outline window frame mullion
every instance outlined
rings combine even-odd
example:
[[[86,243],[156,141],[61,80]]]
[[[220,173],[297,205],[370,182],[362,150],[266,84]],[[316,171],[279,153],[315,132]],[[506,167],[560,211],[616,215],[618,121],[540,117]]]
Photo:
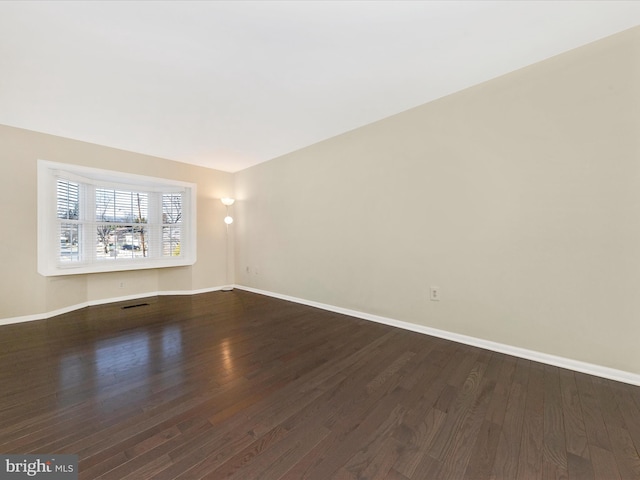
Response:
[[[81,258],[85,264],[93,264],[97,262],[97,242],[98,238],[97,231],[96,200],[96,186],[88,183],[82,183],[81,190],[83,199],[82,203],[84,207],[80,215],[82,220],[81,227],[83,242],[83,251],[81,254]]]
[[[149,241],[148,243],[149,247],[148,254],[149,258],[161,258],[162,248],[162,193],[158,192],[150,192],[148,195],[148,218],[147,220]]]

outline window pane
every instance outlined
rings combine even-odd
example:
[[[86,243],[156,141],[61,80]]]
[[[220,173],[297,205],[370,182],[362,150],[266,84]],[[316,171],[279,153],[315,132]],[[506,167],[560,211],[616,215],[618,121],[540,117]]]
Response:
[[[148,215],[148,194],[136,192],[97,188],[96,191],[96,220],[102,222],[141,223],[147,223]]]
[[[139,258],[146,257],[148,253],[147,238],[147,228],[140,226],[134,225],[124,232],[124,241],[120,244],[121,252],[123,251],[132,258]]]
[[[79,224],[68,224],[62,223],[60,225],[59,240],[60,238],[59,247],[59,261],[64,263],[69,262],[75,262],[80,261],[80,257],[79,246],[80,242],[79,233]]]
[[[163,194],[162,198],[163,218],[163,224],[174,224],[182,222],[182,194],[178,193],[173,194]]]
[[[115,247],[115,232],[116,226],[112,224],[100,224],[96,227],[97,233],[97,238],[96,255],[98,259],[103,259],[110,258],[116,254],[114,253]]]
[[[57,218],[66,219],[72,219],[77,220],[79,217],[79,184],[67,180],[59,179],[57,182]]]
[[[181,226],[173,226],[169,227],[165,226],[162,230],[162,256],[181,256]]]
[[[97,226],[98,238],[97,236],[96,255],[99,260],[142,258],[148,256],[147,232],[147,228],[136,224],[125,225],[119,224],[101,224]]]

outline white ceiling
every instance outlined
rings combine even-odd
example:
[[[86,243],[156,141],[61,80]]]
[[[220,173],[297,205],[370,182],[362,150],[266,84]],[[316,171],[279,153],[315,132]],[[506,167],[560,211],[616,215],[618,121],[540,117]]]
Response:
[[[602,1],[391,1],[233,1],[23,2],[0,2],[0,123],[229,171],[237,171],[413,107],[625,29],[640,24],[640,2]]]

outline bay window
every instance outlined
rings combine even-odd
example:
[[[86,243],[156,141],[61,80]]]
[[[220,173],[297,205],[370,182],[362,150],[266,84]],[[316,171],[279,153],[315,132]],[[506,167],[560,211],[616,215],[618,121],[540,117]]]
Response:
[[[191,265],[196,259],[195,226],[195,184],[51,162],[40,160],[38,164],[38,271],[44,276]]]

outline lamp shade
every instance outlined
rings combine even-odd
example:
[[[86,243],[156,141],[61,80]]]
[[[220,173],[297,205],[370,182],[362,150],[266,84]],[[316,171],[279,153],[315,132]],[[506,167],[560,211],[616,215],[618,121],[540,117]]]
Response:
[[[228,225],[233,223],[233,219],[232,217],[227,215],[224,219],[224,222]]]
[[[225,197],[223,198],[221,198],[221,202],[226,206],[230,206],[234,204],[235,200],[236,199]]]

